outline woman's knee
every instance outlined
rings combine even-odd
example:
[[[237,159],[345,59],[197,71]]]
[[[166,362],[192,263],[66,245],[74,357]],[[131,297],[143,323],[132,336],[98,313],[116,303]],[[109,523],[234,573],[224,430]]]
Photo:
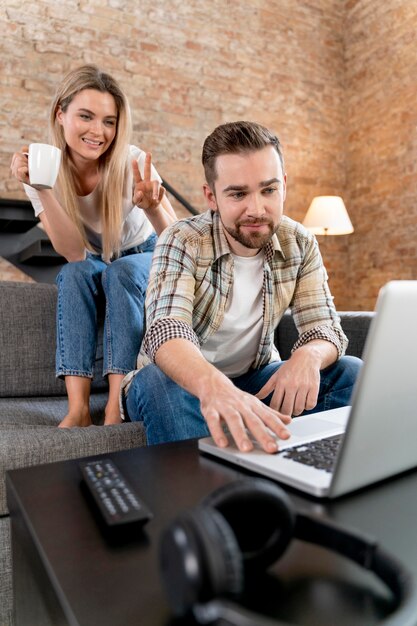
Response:
[[[58,286],[67,285],[69,284],[78,287],[83,284],[94,282],[95,277],[101,273],[94,263],[88,258],[82,261],[70,262],[65,264],[60,271],[56,279]]]
[[[121,286],[128,290],[135,287],[145,292],[147,287],[149,277],[150,265],[150,261],[147,254],[137,254],[119,258],[108,265],[103,273],[103,285],[105,289],[111,289]]]

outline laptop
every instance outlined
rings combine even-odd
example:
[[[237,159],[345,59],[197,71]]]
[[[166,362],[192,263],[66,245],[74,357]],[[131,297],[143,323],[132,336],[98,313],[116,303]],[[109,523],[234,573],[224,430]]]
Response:
[[[294,418],[289,428],[291,435],[289,440],[279,442],[279,452],[273,455],[265,453],[256,442],[252,452],[242,454],[232,443],[226,448],[218,448],[211,437],[199,440],[200,451],[228,461],[317,497],[334,498],[390,477],[417,466],[417,281],[390,281],[381,290],[378,297],[375,316],[372,320],[365,345],[363,356],[364,363],[354,388],[351,407],[345,407]],[[327,459],[329,447],[331,459]]]

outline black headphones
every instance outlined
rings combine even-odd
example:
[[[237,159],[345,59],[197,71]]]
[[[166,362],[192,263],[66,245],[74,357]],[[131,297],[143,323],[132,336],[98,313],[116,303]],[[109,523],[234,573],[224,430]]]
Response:
[[[413,576],[392,556],[379,547],[375,541],[358,533],[346,530],[330,521],[306,514],[296,513],[287,495],[278,485],[263,479],[241,479],[221,487],[206,498],[200,506],[179,515],[163,532],[159,546],[160,568],[163,583],[171,609],[176,616],[193,615],[198,624],[213,624],[217,623],[240,626],[290,626],[285,623],[248,611],[229,599],[239,597],[243,591],[245,575],[266,569],[282,555],[293,537],[325,547],[342,555],[373,572],[392,590],[397,606],[396,610],[381,622],[384,626],[417,626],[417,595]]]

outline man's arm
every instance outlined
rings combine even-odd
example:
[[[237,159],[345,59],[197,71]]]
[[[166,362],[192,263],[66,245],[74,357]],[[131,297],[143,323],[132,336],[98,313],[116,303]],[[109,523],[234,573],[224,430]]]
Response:
[[[338,357],[338,352],[336,346],[328,341],[320,340],[312,340],[293,352],[291,357],[276,371],[258,393],[256,398],[263,399],[273,392],[270,406],[276,410],[289,415],[299,415],[305,410],[311,410],[316,406],[318,397],[320,382],[320,370],[324,369],[334,363]]]
[[[345,352],[347,341],[340,324],[340,320],[335,309],[327,281],[327,275],[316,240],[310,233],[298,240],[305,243],[300,248],[303,259],[298,273],[297,282],[290,306],[299,334],[289,360],[284,363],[258,393],[257,397],[262,399],[273,393],[270,406],[277,410],[290,415],[299,415],[305,410],[312,410],[317,404],[320,382],[320,371],[334,363]]]
[[[161,236],[155,249],[146,301],[147,329],[142,348],[149,358],[169,377],[200,400],[201,412],[217,445],[224,446],[228,443],[222,428],[226,424],[240,451],[252,449],[252,444],[246,433],[246,427],[267,452],[276,452],[278,446],[266,427],[283,439],[289,436],[283,424],[290,423],[291,419],[268,407],[257,398],[238,389],[231,381],[204,358],[200,350],[199,338],[193,328],[195,294],[198,290],[195,279],[197,258],[210,260],[212,249],[211,238],[207,249],[203,247],[193,248],[192,239],[195,231],[193,226],[184,223],[171,226]],[[199,297],[204,298],[204,294],[199,293]]]
[[[204,358],[198,347],[188,340],[180,338],[166,341],[158,349],[155,356],[155,362],[165,374],[190,393],[199,398],[202,414],[206,421],[210,432],[216,444],[220,447],[228,446],[228,441],[223,429],[225,423],[240,451],[249,451],[253,445],[247,434],[246,428],[267,453],[275,453],[278,448],[275,438],[268,432],[267,427],[281,439],[287,439],[290,434],[285,427],[292,419],[267,406],[254,396],[238,389],[231,381]]]

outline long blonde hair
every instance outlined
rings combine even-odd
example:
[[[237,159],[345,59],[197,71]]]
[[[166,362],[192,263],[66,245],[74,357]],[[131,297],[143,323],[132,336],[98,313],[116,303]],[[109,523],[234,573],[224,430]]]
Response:
[[[86,89],[91,89],[111,94],[115,100],[117,111],[117,125],[115,138],[109,148],[100,158],[101,182],[100,180],[101,198],[100,212],[102,223],[102,257],[107,261],[119,255],[120,251],[123,202],[128,170],[128,149],[131,133],[131,117],[128,101],[118,84],[109,74],[102,72],[96,65],[84,65],[68,73],[58,87],[50,110],[50,125],[53,143],[62,150],[62,163],[58,179],[58,184],[64,209],[78,228],[87,249],[91,249],[80,215],[76,191],[76,173],[65,139],[63,129],[57,119],[58,108],[65,112],[74,97],[80,92]]]

